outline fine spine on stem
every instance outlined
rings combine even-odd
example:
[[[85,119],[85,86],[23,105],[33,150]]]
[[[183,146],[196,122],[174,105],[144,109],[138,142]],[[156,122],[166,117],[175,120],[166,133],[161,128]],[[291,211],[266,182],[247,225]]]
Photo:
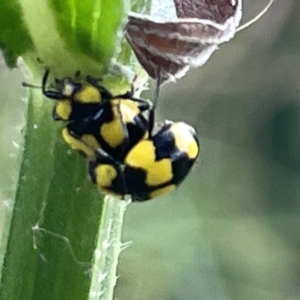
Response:
[[[126,208],[129,202],[127,201],[121,201],[110,196],[106,196],[104,202],[101,224],[100,224],[96,249],[94,253],[94,260],[92,270],[92,275],[89,296],[89,300],[109,300],[113,299],[114,290],[117,278],[116,274],[119,256],[122,249],[122,245],[121,238],[123,221]]]

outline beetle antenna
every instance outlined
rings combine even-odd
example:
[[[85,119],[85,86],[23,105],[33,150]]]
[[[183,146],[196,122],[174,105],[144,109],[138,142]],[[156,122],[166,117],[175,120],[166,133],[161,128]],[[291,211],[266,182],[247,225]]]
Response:
[[[34,85],[24,82],[22,82],[22,86],[24,87],[35,88],[41,89],[43,87]]]

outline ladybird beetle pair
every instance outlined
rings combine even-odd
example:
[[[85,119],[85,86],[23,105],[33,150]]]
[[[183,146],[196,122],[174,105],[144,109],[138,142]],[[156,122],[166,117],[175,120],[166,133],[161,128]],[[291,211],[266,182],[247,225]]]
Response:
[[[131,195],[132,201],[144,201],[167,193],[175,189],[185,178],[199,155],[199,142],[194,128],[182,122],[177,122],[166,121],[157,132],[153,133],[154,108],[145,100],[133,98],[133,88],[126,94],[114,96],[95,79],[88,76],[84,82],[67,78],[55,80],[55,90],[46,90],[50,70],[46,70],[42,82],[42,92],[48,98],[55,100],[53,115],[54,120],[66,121],[66,125],[62,132],[63,139],[73,149],[84,155],[88,160],[88,171],[91,179],[101,191],[122,199],[127,195]]]

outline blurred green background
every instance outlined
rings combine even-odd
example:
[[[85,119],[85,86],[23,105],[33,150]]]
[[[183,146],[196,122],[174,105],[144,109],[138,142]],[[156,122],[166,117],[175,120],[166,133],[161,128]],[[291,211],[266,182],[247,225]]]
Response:
[[[300,299],[300,141],[299,137],[300,123],[300,0],[276,0],[265,16],[254,25],[238,33],[232,41],[221,46],[204,67],[189,72],[187,76],[176,83],[166,85],[162,91],[159,104],[159,118],[186,121],[197,128],[201,141],[200,159],[193,171],[177,192],[147,203],[130,205],[126,215],[123,238],[123,242],[132,241],[132,245],[122,252],[118,273],[119,277],[115,297],[121,300],[272,300],[289,300]],[[2,63],[0,70],[1,109],[0,114],[0,164],[3,171],[0,176],[1,186],[0,196],[4,207],[9,210],[9,199],[16,175],[18,145],[23,118],[22,111],[25,105],[21,100],[20,72],[7,70]],[[244,23],[259,13],[268,1],[255,0],[244,0]]]

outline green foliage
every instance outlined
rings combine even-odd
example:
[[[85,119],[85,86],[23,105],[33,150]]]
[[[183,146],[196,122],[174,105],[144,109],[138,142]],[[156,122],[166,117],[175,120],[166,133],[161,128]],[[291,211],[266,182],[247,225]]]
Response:
[[[116,36],[116,32],[120,26],[121,18],[123,15],[123,4],[121,0],[103,1],[99,0],[95,1],[74,1],[72,2],[56,0],[51,0],[50,4],[59,32],[67,46],[71,51],[78,52],[78,50],[99,62],[100,57],[102,62],[107,64],[114,51],[114,47],[120,38]]]
[[[23,21],[21,9],[18,4],[18,1],[14,0],[10,1],[2,1],[0,5],[0,47],[3,52],[7,65],[14,68],[16,61],[17,57],[22,55],[29,51],[33,50],[33,44],[31,40],[30,36]]]
[[[105,1],[101,0],[93,1],[58,1],[54,0],[33,2],[26,0],[21,2],[13,1],[3,1],[0,5],[0,23],[1,27],[0,40],[0,47],[4,51],[6,62],[9,66],[15,66],[17,56],[22,56],[33,71],[41,66],[37,62],[37,58],[53,70],[56,75],[63,76],[68,76],[78,70],[85,74],[98,76],[106,70],[116,48],[120,48],[121,34],[121,24],[125,19],[125,8],[122,0]]]

